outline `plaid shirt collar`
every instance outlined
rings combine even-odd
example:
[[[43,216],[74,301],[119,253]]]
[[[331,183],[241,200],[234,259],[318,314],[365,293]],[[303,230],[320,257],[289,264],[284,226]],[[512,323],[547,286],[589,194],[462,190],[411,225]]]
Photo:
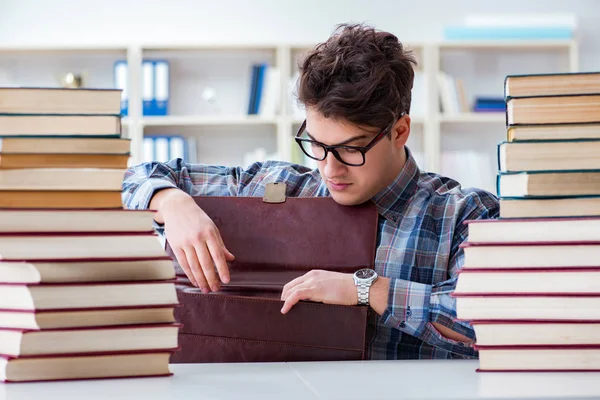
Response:
[[[406,162],[399,174],[393,182],[373,197],[372,201],[376,204],[379,214],[392,223],[397,224],[402,216],[409,201],[417,189],[419,177],[419,169],[409,149],[405,147],[407,158]]]

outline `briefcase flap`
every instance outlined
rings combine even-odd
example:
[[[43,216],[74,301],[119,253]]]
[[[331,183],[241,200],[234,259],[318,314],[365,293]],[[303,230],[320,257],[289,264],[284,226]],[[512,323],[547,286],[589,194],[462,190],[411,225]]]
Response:
[[[235,260],[229,264],[231,283],[222,286],[223,290],[269,290],[280,291],[287,282],[313,269],[323,269],[347,273],[352,273],[361,268],[373,268],[375,258],[378,214],[375,206],[371,201],[355,206],[342,206],[329,197],[311,198],[288,198],[279,203],[270,203],[259,197],[226,197],[200,196],[193,199],[216,224],[226,246],[235,255]],[[180,266],[175,262],[178,275],[186,276]],[[167,241],[167,253],[176,260]]]

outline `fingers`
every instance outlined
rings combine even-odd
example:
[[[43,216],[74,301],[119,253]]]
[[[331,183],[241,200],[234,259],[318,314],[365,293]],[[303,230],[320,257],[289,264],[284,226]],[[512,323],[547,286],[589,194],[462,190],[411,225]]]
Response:
[[[281,310],[281,314],[286,314],[291,308],[301,300],[309,300],[312,296],[312,288],[298,286],[290,292],[289,291],[289,296],[285,299],[284,304]]]
[[[301,284],[305,281],[305,275],[303,275],[289,282],[285,285],[284,286],[282,291],[281,300],[285,301],[289,295],[293,288]]]
[[[196,282],[198,287],[205,293],[209,292],[209,287],[199,262],[194,248],[190,246],[182,249],[185,254],[187,262]]]
[[[215,226],[216,236],[216,237],[223,250],[225,254],[225,259],[228,261],[232,261],[236,258],[235,257],[226,247],[223,241],[219,231]]]
[[[196,255],[207,282],[209,286],[211,291],[220,291],[220,285],[215,268],[213,260],[205,243],[200,243],[195,246],[194,247]]]
[[[223,283],[228,283],[230,279],[229,274],[225,253],[223,252],[227,250],[214,240],[215,239],[207,241],[207,245],[217,270],[220,278]]]
[[[173,251],[179,264],[192,284],[192,285],[197,286],[198,286],[197,282],[193,274],[187,261],[185,252],[180,248],[172,248]]]

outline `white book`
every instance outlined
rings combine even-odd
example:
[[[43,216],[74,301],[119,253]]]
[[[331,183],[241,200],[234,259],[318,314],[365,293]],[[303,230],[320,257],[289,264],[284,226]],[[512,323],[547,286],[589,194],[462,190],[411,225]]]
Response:
[[[472,27],[527,27],[565,27],[575,28],[577,25],[577,16],[573,13],[495,13],[491,14],[471,14],[466,16],[464,20],[464,25]]]

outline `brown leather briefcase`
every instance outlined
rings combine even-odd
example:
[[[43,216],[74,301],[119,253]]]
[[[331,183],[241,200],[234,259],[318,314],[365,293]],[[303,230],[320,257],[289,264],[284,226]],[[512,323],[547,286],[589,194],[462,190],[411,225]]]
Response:
[[[175,310],[176,320],[183,325],[179,334],[179,349],[171,358],[171,363],[314,361],[357,360],[366,359],[368,307],[330,305],[307,301],[298,302],[285,316],[280,311],[283,303],[280,299],[282,288],[289,281],[313,269],[323,269],[347,273],[352,273],[361,268],[372,268],[375,256],[377,228],[377,210],[371,202],[358,206],[341,206],[329,198],[305,198],[215,197],[195,197],[196,202],[215,222],[227,247],[236,257],[230,265],[230,284],[222,284],[221,292],[204,294],[189,282],[167,243],[167,252],[174,261],[178,277],[177,292],[181,306]]]

